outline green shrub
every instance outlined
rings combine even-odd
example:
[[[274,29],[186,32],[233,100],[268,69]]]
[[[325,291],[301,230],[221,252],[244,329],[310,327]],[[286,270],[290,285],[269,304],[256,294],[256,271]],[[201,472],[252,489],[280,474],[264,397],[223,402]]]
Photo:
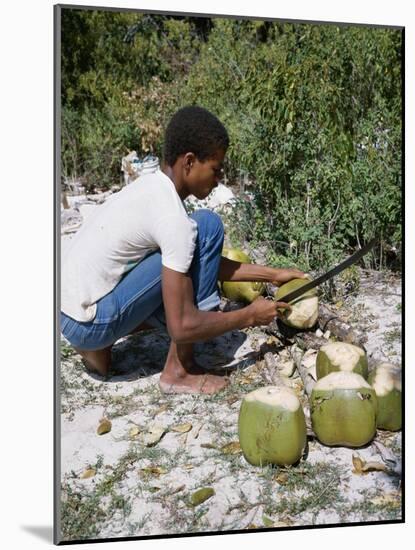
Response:
[[[64,9],[62,98],[63,102],[62,139],[63,172],[65,176],[82,176],[90,187],[106,187],[118,181],[121,157],[134,148],[141,156],[150,152],[160,156],[164,129],[169,117],[180,107],[190,103],[202,105],[215,113],[228,128],[231,140],[226,163],[226,173],[230,183],[238,183],[242,172],[247,175],[252,201],[241,198],[233,215],[232,236],[239,242],[266,243],[272,262],[285,258],[306,269],[327,267],[374,236],[380,238],[380,244],[364,262],[371,267],[400,266],[401,236],[401,35],[400,30],[346,26],[269,22],[213,18],[198,18]]]

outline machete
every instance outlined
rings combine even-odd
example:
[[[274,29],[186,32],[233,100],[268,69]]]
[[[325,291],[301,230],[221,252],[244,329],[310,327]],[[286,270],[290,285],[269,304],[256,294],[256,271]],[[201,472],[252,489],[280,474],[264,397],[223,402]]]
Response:
[[[348,267],[356,263],[361,258],[371,250],[378,240],[374,238],[363,247],[348,258],[327,272],[306,284],[278,299],[278,302],[283,302],[287,303],[291,302],[311,289],[319,285],[335,276]]]

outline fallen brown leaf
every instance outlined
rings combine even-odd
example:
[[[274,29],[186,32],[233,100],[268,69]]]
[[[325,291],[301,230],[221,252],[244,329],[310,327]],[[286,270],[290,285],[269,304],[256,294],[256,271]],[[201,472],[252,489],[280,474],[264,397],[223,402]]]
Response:
[[[281,472],[274,477],[274,481],[275,481],[281,485],[285,485],[287,483],[288,479],[288,474],[283,472]]]
[[[238,454],[242,452],[239,441],[233,441],[221,447],[220,451],[224,454],[229,454],[233,455]]]
[[[92,468],[88,468],[80,475],[80,479],[88,479],[95,476],[96,474],[96,470]]]
[[[217,445],[216,445],[212,443],[202,443],[200,446],[200,447],[210,449],[218,449]]]
[[[135,426],[130,429],[129,434],[130,438],[134,438],[140,433],[140,429],[136,426]]]
[[[165,468],[158,466],[150,466],[142,468],[139,471],[140,474],[148,476],[149,475],[153,475],[157,477],[168,472]]]
[[[144,435],[144,439],[143,441],[145,446],[152,446],[158,443],[164,434],[166,430],[163,426],[155,424],[153,424],[148,428],[148,432]]]
[[[360,455],[354,454],[352,456],[352,461],[354,466],[353,473],[360,475],[363,475],[373,471],[387,471],[385,464],[379,462],[371,461],[367,462],[361,459]]]
[[[97,429],[97,434],[99,435],[103,435],[111,431],[112,427],[112,424],[110,420],[106,418],[101,419],[101,420]]]
[[[180,424],[170,427],[170,431],[172,431],[178,433],[185,433],[189,432],[192,428],[192,424],[190,423],[183,423],[185,424]]]
[[[168,404],[163,404],[153,413],[153,417],[157,416],[159,414],[166,411],[169,407]]]

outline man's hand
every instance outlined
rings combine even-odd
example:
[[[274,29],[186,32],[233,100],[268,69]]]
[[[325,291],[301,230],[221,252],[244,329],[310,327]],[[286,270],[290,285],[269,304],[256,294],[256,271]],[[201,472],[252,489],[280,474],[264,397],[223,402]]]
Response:
[[[277,302],[273,300],[266,299],[262,297],[259,297],[251,303],[246,309],[249,309],[251,315],[250,326],[258,326],[267,325],[275,319],[275,317],[283,317],[284,314],[282,310],[286,309],[291,310],[291,306],[287,303],[283,302]]]
[[[308,278],[308,276],[303,272],[299,270],[295,269],[275,269],[275,274],[273,279],[271,282],[276,285],[279,286],[293,279],[300,278]]]

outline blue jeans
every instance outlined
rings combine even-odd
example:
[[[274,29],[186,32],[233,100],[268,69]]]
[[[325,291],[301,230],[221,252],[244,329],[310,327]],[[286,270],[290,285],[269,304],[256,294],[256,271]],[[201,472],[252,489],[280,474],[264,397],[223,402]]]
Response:
[[[116,340],[129,334],[144,321],[155,328],[165,328],[166,324],[162,299],[161,278],[162,265],[160,252],[156,251],[146,257],[125,275],[112,291],[98,301],[95,319],[89,322],[79,322],[61,312],[61,330],[66,339],[74,346],[82,350],[98,350],[113,344]],[[220,302],[217,282],[224,237],[224,231],[222,221],[218,215],[208,210],[199,210],[189,216],[197,222],[198,230],[196,245],[193,258],[189,272],[192,278],[194,293],[194,302],[198,309],[206,311],[217,308]]]

